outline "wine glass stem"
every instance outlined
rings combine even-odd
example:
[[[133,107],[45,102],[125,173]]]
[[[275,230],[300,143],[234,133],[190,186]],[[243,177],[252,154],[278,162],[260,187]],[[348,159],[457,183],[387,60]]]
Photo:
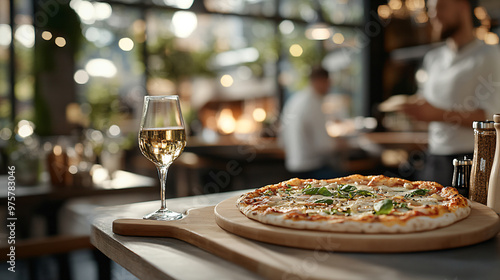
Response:
[[[157,168],[158,170],[160,181],[161,188],[160,192],[161,202],[161,206],[160,210],[167,210],[166,199],[166,191],[167,175],[169,166],[162,166]]]

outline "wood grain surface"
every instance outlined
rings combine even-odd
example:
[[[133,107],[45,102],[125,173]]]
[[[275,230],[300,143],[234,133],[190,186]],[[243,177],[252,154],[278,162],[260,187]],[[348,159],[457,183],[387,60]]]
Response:
[[[342,269],[345,265],[337,266],[346,261],[367,265],[364,261],[372,256],[381,261],[388,258],[388,254],[364,254],[361,260],[355,261],[352,254],[340,255],[335,252],[388,252],[392,253],[414,251],[435,250],[470,245],[491,238],[500,230],[499,218],[490,208],[473,202],[473,211],[468,218],[446,228],[433,231],[410,234],[387,234],[383,235],[343,234],[296,230],[265,225],[247,218],[239,212],[235,206],[236,196],[219,203],[215,208],[211,206],[189,210],[186,218],[175,221],[155,221],[136,219],[118,219],[113,222],[113,232],[120,235],[154,237],[172,237],[184,241],[269,279],[331,279],[333,270],[337,279],[356,278],[351,270]],[[113,251],[112,255],[119,255],[126,258],[134,268],[136,275],[149,275],[148,279],[163,279],[161,274],[151,277],[156,268],[145,265],[138,255],[132,254],[120,246],[106,243],[99,246],[105,251]],[[421,258],[422,254],[393,254],[398,257],[394,262],[406,262]],[[170,250],[166,247],[149,245],[148,254],[157,255],[159,250]],[[464,255],[468,247],[461,251],[444,251],[444,255]],[[383,267],[369,266],[376,271],[386,271]],[[308,247],[310,249],[296,249],[287,246]],[[253,240],[257,240],[286,246],[273,245]],[[329,253],[321,253],[322,250],[330,250]],[[95,236],[95,240],[106,240]],[[215,220],[226,229],[219,227]],[[325,259],[326,265],[319,261]],[[119,253],[117,247],[124,251]],[[386,248],[379,244],[386,244]],[[405,268],[407,273],[410,268]]]
[[[493,238],[500,230],[500,217],[487,206],[473,202],[471,214],[465,219],[449,226],[435,230],[413,233],[379,234],[336,233],[317,231],[289,229],[261,223],[250,219],[245,216],[235,207],[236,199],[228,199],[218,204],[215,208],[216,222],[222,228],[237,235],[259,241],[280,245],[307,249],[344,252],[391,253],[427,251],[454,248],[475,244]]]
[[[289,229],[265,224],[249,219],[238,211],[235,205],[236,197],[222,201],[216,206],[190,210],[186,218],[176,221],[156,221],[132,219],[123,219],[115,220],[113,224],[113,232],[121,235],[142,236],[170,237],[182,240],[216,254],[221,253],[221,247],[228,247],[225,239],[219,237],[223,233],[226,238],[226,231],[250,239],[273,244],[306,249],[345,252],[391,253],[425,251],[455,248],[475,244],[493,238],[500,230],[500,217],[488,207],[473,201],[472,211],[469,217],[450,226],[425,232],[397,234],[374,234],[334,233],[317,231]],[[223,251],[238,251],[239,240]]]

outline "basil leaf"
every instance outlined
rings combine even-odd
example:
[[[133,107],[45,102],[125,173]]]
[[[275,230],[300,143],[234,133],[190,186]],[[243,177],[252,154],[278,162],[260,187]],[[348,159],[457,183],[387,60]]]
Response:
[[[318,193],[319,188],[314,187],[314,188],[312,187],[307,188],[303,189],[303,193],[309,195],[314,195]]]
[[[333,204],[333,200],[331,199],[319,199],[321,200],[317,200],[313,203],[324,203],[329,205]]]
[[[317,193],[318,194],[325,196],[332,196],[332,193],[325,187],[323,187],[319,189]]]
[[[375,214],[380,215],[389,214],[392,210],[394,208],[394,204],[392,200],[390,199],[385,199],[385,200],[377,202],[374,206]]]
[[[333,197],[338,198],[349,198],[348,193],[344,193],[339,191],[334,191],[332,194]]]
[[[340,191],[347,192],[352,192],[358,189],[355,186],[351,185],[345,185],[341,187],[340,190]]]
[[[375,195],[371,192],[366,190],[359,190],[355,192],[354,191],[354,196],[360,195],[363,196],[373,196]]]
[[[346,216],[351,216],[352,213],[350,208],[347,208],[345,211],[337,213],[340,214],[344,214]]]
[[[403,197],[408,198],[415,196],[415,195],[422,196],[427,194],[430,190],[426,189],[417,189],[413,191],[412,192],[407,194]]]
[[[305,188],[303,191],[304,194],[311,195],[315,195],[317,194],[325,196],[332,196],[333,194],[325,187],[317,188],[319,187],[311,187],[309,188]]]

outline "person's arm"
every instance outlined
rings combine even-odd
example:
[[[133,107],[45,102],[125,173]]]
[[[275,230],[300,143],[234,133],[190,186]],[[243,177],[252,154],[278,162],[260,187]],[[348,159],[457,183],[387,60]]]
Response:
[[[473,111],[453,111],[445,110],[435,107],[428,103],[424,98],[418,98],[412,101],[401,105],[399,110],[416,120],[420,121],[429,122],[434,121],[445,122],[462,126],[471,128],[473,121],[483,120],[487,119],[485,111],[481,109],[477,109]]]

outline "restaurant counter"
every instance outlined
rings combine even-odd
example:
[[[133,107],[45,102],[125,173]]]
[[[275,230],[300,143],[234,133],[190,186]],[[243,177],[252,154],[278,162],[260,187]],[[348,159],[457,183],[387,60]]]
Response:
[[[345,253],[298,249],[263,243],[233,236],[229,239],[240,239],[245,248],[253,250],[272,259],[273,263],[285,268],[288,272],[280,275],[272,274],[269,269],[264,269],[265,265],[248,265],[248,269],[235,264],[234,256],[223,255],[222,258],[180,240],[169,238],[124,236],[113,233],[112,224],[116,218],[141,218],[143,214],[148,213],[158,208],[159,201],[149,202],[102,208],[95,212],[91,240],[94,245],[107,256],[141,279],[260,279],[264,278],[283,279],[489,279],[497,279],[500,274],[500,236],[478,244],[460,248],[425,252],[401,253]],[[229,198],[237,196],[245,191],[230,192],[171,199],[167,200],[169,208],[176,211],[184,211],[188,209],[214,205]],[[221,234],[232,235],[222,230]]]

